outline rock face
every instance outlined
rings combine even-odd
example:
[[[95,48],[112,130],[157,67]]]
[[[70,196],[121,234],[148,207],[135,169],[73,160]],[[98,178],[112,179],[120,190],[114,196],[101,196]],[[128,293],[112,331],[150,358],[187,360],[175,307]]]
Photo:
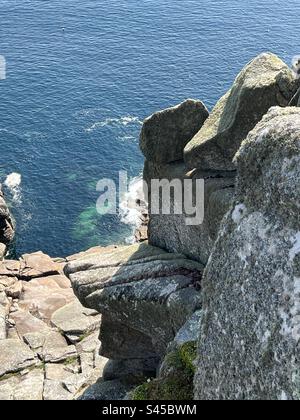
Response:
[[[206,264],[217,236],[220,224],[224,214],[228,211],[234,196],[235,172],[225,172],[207,171],[205,172],[198,170],[188,173],[183,162],[178,162],[166,165],[158,165],[146,161],[144,171],[144,178],[147,182],[149,186],[152,179],[166,179],[172,182],[180,179],[184,196],[186,189],[183,180],[191,180],[195,192],[195,185],[198,180],[204,180],[204,218],[203,222],[193,225],[188,225],[186,221],[189,216],[184,210],[182,214],[175,214],[174,209],[174,199],[171,194],[171,210],[170,214],[164,214],[161,206],[158,214],[153,212],[151,206],[151,189],[149,189],[149,215],[148,236],[150,244],[167,250],[170,252],[181,253],[192,259],[200,262]],[[194,200],[194,194],[189,199]],[[203,203],[201,199],[199,208]]]
[[[186,145],[200,129],[208,116],[208,111],[202,102],[190,99],[174,107],[156,113],[144,121],[140,139],[140,147],[147,160],[159,163],[166,163],[183,159],[183,150]]]
[[[6,248],[12,241],[14,237],[14,226],[13,221],[8,208],[4,199],[3,192],[2,194],[1,183],[0,186],[0,258],[1,260],[4,256],[6,252]]]
[[[116,367],[123,366],[124,370],[119,373],[119,377],[125,375],[126,371],[132,376],[155,371],[159,360],[165,353],[170,341],[174,340],[174,333],[179,330],[186,321],[201,304],[201,297],[197,289],[200,283],[203,268],[201,264],[192,261],[181,255],[168,253],[158,248],[143,243],[135,245],[104,250],[69,263],[65,268],[65,273],[69,276],[76,294],[84,306],[94,309],[102,314],[102,322],[100,334],[101,346],[100,354],[115,361],[106,372],[106,377],[115,379]]]
[[[265,53],[256,58],[247,65],[238,76],[229,92],[221,98],[201,129],[187,145],[184,152],[184,157],[187,167],[191,169],[196,168],[203,170],[230,170],[235,169],[232,160],[241,143],[246,137],[249,131],[253,129],[270,107],[278,105],[286,107],[294,94],[295,82],[294,73],[276,55]]]
[[[300,222],[299,218],[300,202],[300,110],[296,108],[272,108],[269,112],[248,136],[235,158],[238,170],[237,194],[234,205],[226,217],[203,278],[203,318],[198,353],[198,368],[195,380],[195,398],[200,399],[300,399],[299,353],[300,331]]]

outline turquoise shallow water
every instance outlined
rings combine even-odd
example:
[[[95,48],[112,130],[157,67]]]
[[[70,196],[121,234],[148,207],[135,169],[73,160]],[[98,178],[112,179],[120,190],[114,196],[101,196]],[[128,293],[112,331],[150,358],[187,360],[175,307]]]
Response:
[[[123,241],[130,233],[131,228],[122,223],[117,216],[101,216],[94,210],[98,194],[95,190],[96,181],[102,177],[117,179],[119,170],[127,170],[130,176],[137,176],[142,170],[143,160],[138,148],[138,136],[142,120],[154,111],[175,104],[188,97],[201,98],[210,109],[219,97],[226,91],[243,65],[262,51],[274,51],[289,63],[293,55],[300,53],[298,30],[300,4],[298,0],[279,1],[209,0],[63,0],[0,0],[0,54],[7,58],[7,79],[0,82],[0,181],[3,182],[8,174],[15,172],[22,174],[21,190],[16,194],[6,189],[17,223],[16,253],[22,253],[40,249],[52,255],[67,255],[92,245]]]

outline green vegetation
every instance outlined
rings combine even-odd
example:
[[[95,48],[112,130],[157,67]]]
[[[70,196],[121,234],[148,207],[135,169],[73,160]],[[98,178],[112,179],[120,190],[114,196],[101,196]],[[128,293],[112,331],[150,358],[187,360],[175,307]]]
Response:
[[[196,357],[196,342],[188,342],[179,347],[178,349],[168,354],[165,359],[165,363],[168,369],[168,374],[164,377],[152,380],[141,385],[134,390],[131,394],[131,400],[193,400],[193,380],[195,372],[194,362]]]

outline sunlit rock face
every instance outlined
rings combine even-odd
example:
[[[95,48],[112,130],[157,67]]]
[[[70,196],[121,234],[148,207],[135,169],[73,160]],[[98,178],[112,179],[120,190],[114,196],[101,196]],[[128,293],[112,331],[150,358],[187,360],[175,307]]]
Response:
[[[184,156],[187,167],[191,169],[195,168],[218,170],[234,170],[233,157],[248,134],[268,111],[271,106],[287,106],[294,93],[296,82],[294,74],[282,60],[272,53],[263,53],[250,62],[239,74],[230,90],[221,98],[200,130],[185,147]]]

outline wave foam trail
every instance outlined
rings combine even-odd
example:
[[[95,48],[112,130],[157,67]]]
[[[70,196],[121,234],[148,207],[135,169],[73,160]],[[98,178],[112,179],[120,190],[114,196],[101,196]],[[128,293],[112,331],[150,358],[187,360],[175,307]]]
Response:
[[[5,181],[4,184],[8,189],[12,195],[13,201],[20,203],[21,201],[21,181],[22,179],[21,174],[17,173],[12,173],[7,176]]]
[[[137,124],[142,125],[142,121],[140,121],[138,117],[134,116],[124,116],[120,118],[106,118],[106,119],[102,121],[96,122],[90,127],[85,130],[87,132],[92,132],[98,128],[102,128],[104,127],[116,125],[120,125],[126,127],[131,124]]]

